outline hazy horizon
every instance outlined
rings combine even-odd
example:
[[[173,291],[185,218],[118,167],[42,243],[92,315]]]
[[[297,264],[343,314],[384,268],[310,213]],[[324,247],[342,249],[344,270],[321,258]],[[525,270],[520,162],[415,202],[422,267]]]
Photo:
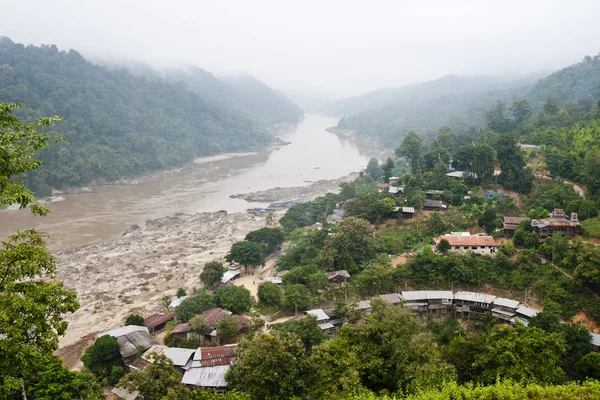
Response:
[[[89,3],[70,0],[43,1],[26,0],[3,5],[1,34],[26,45],[55,44],[62,50],[75,49],[92,61],[137,61],[156,67],[194,65],[203,68],[217,76],[252,75],[280,91],[302,97],[333,99],[361,94],[373,90],[435,79],[449,74],[466,75],[521,76],[559,69],[579,61],[586,55],[596,55],[600,50],[600,26],[594,20],[600,9],[600,3],[588,0],[574,1],[533,1],[525,3],[512,0],[492,5],[468,1],[446,2],[436,1],[425,4],[404,4],[400,2],[382,1],[367,5],[357,1],[344,1],[289,3],[272,1],[201,3],[177,0],[169,2],[141,1]]]

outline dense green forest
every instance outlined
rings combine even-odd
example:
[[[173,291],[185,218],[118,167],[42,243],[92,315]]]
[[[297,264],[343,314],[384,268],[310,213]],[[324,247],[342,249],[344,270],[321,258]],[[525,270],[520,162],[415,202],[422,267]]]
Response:
[[[410,91],[398,89],[404,96],[393,96],[393,101],[376,92],[362,96],[352,101],[335,103],[330,107],[339,114],[347,114],[338,124],[339,129],[356,131],[358,135],[376,138],[385,146],[392,146],[410,131],[415,130],[428,137],[433,137],[440,126],[448,126],[455,131],[480,130],[486,126],[486,111],[491,108],[499,101],[510,103],[517,101],[527,100],[534,111],[541,110],[548,96],[554,96],[559,107],[567,101],[575,103],[588,110],[596,99],[600,98],[600,57],[587,57],[581,62],[556,72],[534,83],[532,78],[494,84],[482,82],[479,88],[470,79],[456,80],[456,86],[448,90],[443,78],[428,83],[429,86],[421,86],[424,93],[431,93],[430,99],[425,95],[411,97]],[[366,107],[373,103],[376,107]]]
[[[48,194],[51,188],[85,185],[95,178],[114,180],[181,165],[198,156],[260,148],[269,144],[268,124],[275,122],[297,121],[302,111],[287,103],[282,111],[271,104],[276,101],[265,94],[272,90],[263,84],[248,78],[252,83],[240,83],[231,90],[251,104],[253,95],[270,99],[270,108],[264,107],[262,115],[255,115],[225,101],[199,95],[200,87],[192,88],[190,83],[177,82],[169,83],[159,79],[136,76],[124,69],[114,70],[90,63],[74,50],[60,52],[56,46],[23,46],[3,37],[0,41],[0,100],[28,105],[18,114],[28,121],[47,115],[56,115],[65,119],[48,129],[47,133],[67,138],[42,154],[44,167],[26,176],[27,184],[38,194]]]

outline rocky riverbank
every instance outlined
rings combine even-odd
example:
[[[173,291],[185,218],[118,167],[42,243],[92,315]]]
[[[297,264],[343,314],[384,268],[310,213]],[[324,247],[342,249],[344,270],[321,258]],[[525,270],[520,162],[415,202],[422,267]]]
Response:
[[[230,195],[229,197],[234,198],[243,199],[249,202],[257,202],[261,203],[286,201],[291,200],[298,202],[308,201],[320,195],[330,192],[338,192],[340,183],[348,182],[356,178],[359,173],[353,173],[341,178],[330,180],[321,180],[314,182],[310,182],[310,185],[298,187],[277,187],[262,191]]]

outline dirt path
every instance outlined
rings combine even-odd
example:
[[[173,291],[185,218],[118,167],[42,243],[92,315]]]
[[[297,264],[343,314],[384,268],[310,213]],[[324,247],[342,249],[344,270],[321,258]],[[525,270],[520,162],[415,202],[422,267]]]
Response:
[[[232,282],[238,286],[243,286],[250,290],[252,296],[257,297],[257,292],[258,286],[262,283],[261,279],[270,276],[270,272],[276,267],[277,260],[279,256],[283,253],[289,244],[287,242],[282,245],[281,250],[271,255],[267,258],[264,266],[256,269],[251,272],[251,274],[245,274]]]
[[[580,186],[573,182],[563,179],[562,180],[563,182],[567,184],[572,185],[573,188],[579,196],[584,197],[585,197],[585,190]],[[549,176],[540,174],[535,174],[534,176],[536,179],[554,181],[554,179]]]

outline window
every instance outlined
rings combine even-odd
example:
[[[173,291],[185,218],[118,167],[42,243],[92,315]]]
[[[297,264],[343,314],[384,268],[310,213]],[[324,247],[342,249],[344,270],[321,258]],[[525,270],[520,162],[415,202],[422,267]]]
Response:
[[[471,249],[475,250],[479,247],[476,246],[472,246]]]

